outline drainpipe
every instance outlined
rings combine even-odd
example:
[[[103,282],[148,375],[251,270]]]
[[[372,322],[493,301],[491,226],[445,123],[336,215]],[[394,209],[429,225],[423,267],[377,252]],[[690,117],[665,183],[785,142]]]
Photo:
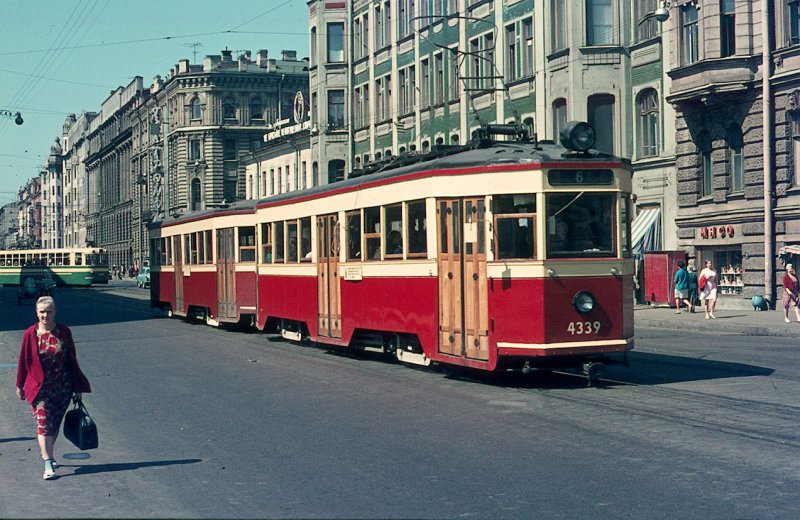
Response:
[[[774,309],[775,305],[774,295],[775,285],[774,263],[775,257],[775,244],[773,214],[774,210],[773,186],[772,145],[772,132],[773,124],[771,82],[771,40],[770,28],[772,23],[770,13],[770,0],[761,0],[762,28],[762,135],[764,178],[763,195],[764,201],[764,296]]]

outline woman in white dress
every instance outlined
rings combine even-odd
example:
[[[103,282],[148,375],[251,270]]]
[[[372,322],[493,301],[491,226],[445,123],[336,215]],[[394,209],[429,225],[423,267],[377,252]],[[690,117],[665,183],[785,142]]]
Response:
[[[712,260],[706,260],[704,269],[700,273],[700,281],[705,283],[700,291],[700,299],[704,305],[706,319],[715,319],[714,313],[717,296],[717,288],[718,284],[717,273],[712,268]]]

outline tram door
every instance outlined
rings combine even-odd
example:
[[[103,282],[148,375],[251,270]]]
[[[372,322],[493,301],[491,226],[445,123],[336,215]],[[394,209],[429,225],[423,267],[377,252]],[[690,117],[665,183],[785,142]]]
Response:
[[[175,295],[175,303],[176,307],[175,312],[184,313],[184,307],[183,272],[182,249],[182,235],[172,236],[172,247],[174,258]]]
[[[236,292],[235,279],[235,240],[233,228],[217,229],[216,239],[217,249],[217,262],[216,266],[217,278],[217,314],[218,318],[237,319],[236,299],[235,296]]]
[[[337,215],[325,215],[317,218],[318,232],[318,331],[319,336],[331,338],[341,338],[341,300],[340,285],[338,275],[339,251],[339,223]]]
[[[488,360],[488,327],[485,210],[485,200],[475,199],[438,200],[437,212],[438,230],[439,297],[439,351],[446,354],[480,360]]]

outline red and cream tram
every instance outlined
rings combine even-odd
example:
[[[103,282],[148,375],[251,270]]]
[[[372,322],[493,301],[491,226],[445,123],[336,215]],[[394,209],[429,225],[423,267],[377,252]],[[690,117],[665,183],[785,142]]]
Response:
[[[567,147],[547,142],[479,140],[434,158],[402,165],[403,158],[381,169],[340,182],[169,219],[151,224],[151,300],[171,315],[199,317],[212,324],[248,321],[262,330],[339,347],[385,351],[403,362],[426,365],[432,362],[486,369],[579,368],[592,380],[606,362],[621,361],[633,346],[633,267],[630,244],[631,172],[625,160],[590,150],[593,132],[585,123],[569,123],[561,140]]]

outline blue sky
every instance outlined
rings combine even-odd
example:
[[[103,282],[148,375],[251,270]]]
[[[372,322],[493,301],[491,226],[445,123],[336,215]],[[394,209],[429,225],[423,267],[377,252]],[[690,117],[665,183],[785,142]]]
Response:
[[[198,64],[206,54],[217,54],[225,48],[235,51],[268,49],[270,57],[278,57],[283,49],[296,50],[299,58],[308,56],[308,9],[304,0],[136,0],[0,0],[0,109],[21,112],[25,123],[19,127],[9,118],[0,118],[0,205],[13,201],[19,188],[31,177],[37,176],[55,138],[60,136],[66,114],[98,110],[111,91],[127,84],[138,74],[148,87],[155,75],[166,76],[167,71],[181,59],[193,60],[193,51],[196,47]]]

